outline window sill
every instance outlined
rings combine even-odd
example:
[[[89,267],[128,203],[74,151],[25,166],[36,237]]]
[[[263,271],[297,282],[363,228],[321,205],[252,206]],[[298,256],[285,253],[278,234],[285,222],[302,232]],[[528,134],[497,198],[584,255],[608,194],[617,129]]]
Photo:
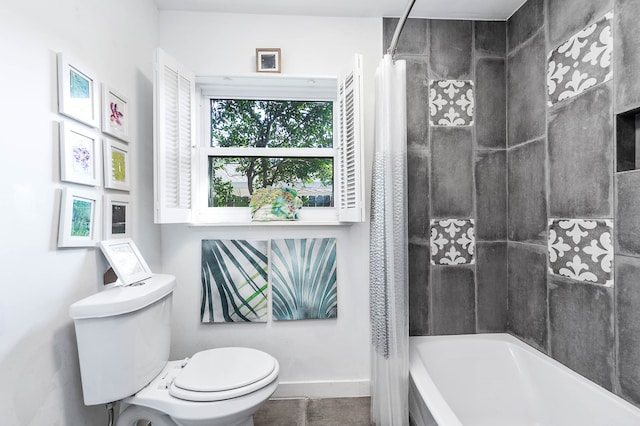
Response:
[[[266,222],[262,221],[232,221],[220,222],[198,223],[189,223],[188,226],[193,227],[234,227],[238,226],[247,227],[260,227],[289,226],[349,226],[356,222],[342,222],[334,220],[320,221],[311,221],[307,220],[303,221],[270,221]]]
[[[340,221],[338,218],[338,212],[336,208],[320,207],[304,207],[299,212],[299,220],[253,221],[248,207],[228,207],[226,208],[210,208],[199,214],[193,214],[192,221],[187,224],[194,227],[236,227],[240,226],[257,227],[321,226],[339,226],[350,225],[354,222],[348,221]]]

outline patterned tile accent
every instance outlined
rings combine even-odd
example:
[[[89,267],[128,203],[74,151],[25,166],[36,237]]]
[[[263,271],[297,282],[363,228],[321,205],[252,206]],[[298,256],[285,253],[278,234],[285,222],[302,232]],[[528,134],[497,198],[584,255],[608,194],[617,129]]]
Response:
[[[431,265],[448,265],[475,264],[475,242],[474,219],[431,219],[430,229]]]
[[[463,80],[431,80],[429,93],[430,123],[433,126],[469,126],[473,124],[474,120],[474,107],[475,103],[474,96],[473,81]]]
[[[599,220],[575,219],[549,219],[548,239],[549,265],[550,273],[570,278],[578,281],[594,283],[613,287],[613,270],[612,266],[614,253],[612,241],[613,222],[607,219]]]
[[[547,85],[548,89],[548,105],[551,106],[560,101],[576,96],[589,88],[601,83],[608,81],[612,78],[612,55],[613,49],[612,26],[613,13],[611,12],[595,23],[574,35],[566,42],[551,52],[548,57]]]
[[[274,320],[325,319],[337,317],[337,297],[336,238],[325,238],[323,239],[284,239],[271,241],[272,316]]]
[[[202,240],[201,276],[202,280],[201,322],[265,322],[267,318],[267,288],[268,284],[267,265],[268,259],[267,252],[268,246],[266,241],[224,240]]]

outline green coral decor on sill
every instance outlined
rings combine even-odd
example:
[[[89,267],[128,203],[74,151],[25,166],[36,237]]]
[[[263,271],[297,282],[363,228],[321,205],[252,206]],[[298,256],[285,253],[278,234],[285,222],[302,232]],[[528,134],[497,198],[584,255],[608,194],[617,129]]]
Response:
[[[283,187],[281,188],[267,187],[255,191],[252,196],[249,204],[253,221],[269,221],[292,220],[299,220],[298,213],[303,204],[296,191],[290,188]]]

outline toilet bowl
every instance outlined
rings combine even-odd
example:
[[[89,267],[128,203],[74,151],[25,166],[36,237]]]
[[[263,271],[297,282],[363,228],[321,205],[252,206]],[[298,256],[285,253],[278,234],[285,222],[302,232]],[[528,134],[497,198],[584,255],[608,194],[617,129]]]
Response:
[[[116,426],[135,426],[138,420],[149,420],[153,425],[176,426],[253,426],[251,416],[274,392],[278,384],[279,365],[275,359],[264,352],[248,348],[231,347],[208,350],[197,353],[191,359],[179,361],[170,361],[155,379],[133,396],[122,400],[124,410],[119,417]]]
[[[175,276],[157,274],[135,286],[111,288],[76,302],[70,308],[70,315],[74,320],[80,365],[84,401],[87,406],[121,401],[121,412],[116,426],[134,426],[141,420],[148,420],[155,426],[253,426],[252,414],[275,392],[278,385],[279,363],[271,355],[256,349],[241,347],[229,347],[204,350],[184,360],[169,361],[172,300],[172,294],[176,286]]]

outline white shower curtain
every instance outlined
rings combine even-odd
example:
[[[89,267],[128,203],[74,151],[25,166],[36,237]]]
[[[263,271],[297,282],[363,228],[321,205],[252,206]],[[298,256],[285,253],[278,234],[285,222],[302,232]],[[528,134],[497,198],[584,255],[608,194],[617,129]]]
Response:
[[[408,413],[408,278],[406,148],[406,61],[393,61],[390,55],[385,55],[376,72],[376,100],[375,147],[372,182],[370,249],[370,310],[372,330],[372,395],[371,402],[372,423],[378,426],[405,426],[409,424]]]

